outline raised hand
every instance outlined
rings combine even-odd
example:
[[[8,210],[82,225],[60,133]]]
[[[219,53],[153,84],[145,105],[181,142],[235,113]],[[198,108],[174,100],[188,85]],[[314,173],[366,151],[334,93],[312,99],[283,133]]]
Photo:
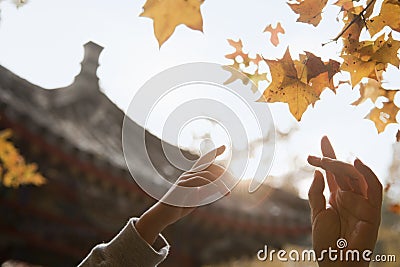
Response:
[[[195,195],[187,196],[195,199],[199,203],[208,196],[211,192],[202,190],[200,188],[209,184],[214,186],[215,192],[219,192],[223,195],[227,195],[230,191],[223,182],[219,179],[226,170],[222,167],[213,163],[215,158],[223,153],[226,147],[222,146],[207,153],[198,159],[192,168],[192,169],[182,174],[178,179],[175,184],[166,194],[163,198],[143,214],[135,224],[137,230],[144,240],[149,244],[153,244],[160,232],[170,225],[192,212],[196,208],[192,207],[184,207],[185,201],[186,200],[182,199],[182,206],[174,206],[164,203],[163,200],[170,199],[179,199],[180,196],[177,187],[190,187],[198,189],[194,191]]]
[[[354,165],[337,160],[333,149],[327,137],[323,137],[321,143],[322,152],[324,157],[309,156],[308,161],[311,165],[324,169],[330,193],[328,205],[323,194],[325,183],[323,175],[320,171],[316,170],[314,175],[314,179],[309,191],[309,199],[312,215],[312,227],[313,249],[319,254],[324,250],[330,248],[337,249],[337,241],[344,238],[347,242],[346,250],[358,250],[360,253],[360,261],[348,262],[338,261],[332,261],[327,257],[318,265],[323,266],[369,266],[369,262],[362,260],[361,253],[365,250],[373,251],[376,241],[381,219],[382,191],[382,185],[374,173],[358,159],[354,160]]]

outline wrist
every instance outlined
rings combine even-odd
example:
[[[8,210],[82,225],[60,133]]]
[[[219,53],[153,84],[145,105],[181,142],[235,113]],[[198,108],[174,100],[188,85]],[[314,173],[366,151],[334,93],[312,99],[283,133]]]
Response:
[[[154,243],[160,233],[166,228],[167,224],[164,223],[157,211],[153,207],[141,215],[137,222],[135,223],[135,227],[137,231],[144,240],[151,245]]]

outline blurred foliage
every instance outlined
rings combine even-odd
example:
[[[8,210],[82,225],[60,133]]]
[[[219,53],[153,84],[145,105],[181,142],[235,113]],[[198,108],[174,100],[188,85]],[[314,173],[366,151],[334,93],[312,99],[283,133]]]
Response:
[[[41,174],[37,172],[37,168],[36,164],[27,164],[17,149],[10,140],[12,134],[11,130],[4,130],[0,132],[0,183],[6,187],[12,187],[16,188],[20,186],[20,185],[31,184],[38,186],[44,184],[46,180]]]

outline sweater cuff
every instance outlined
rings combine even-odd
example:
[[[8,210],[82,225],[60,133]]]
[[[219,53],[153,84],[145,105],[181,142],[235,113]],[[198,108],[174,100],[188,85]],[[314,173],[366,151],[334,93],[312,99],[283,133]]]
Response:
[[[163,244],[162,248],[158,252],[140,236],[136,229],[135,224],[138,218],[131,218],[118,236],[110,242],[110,250],[114,250],[117,254],[117,251],[124,251],[128,254],[124,256],[130,259],[138,265],[136,266],[156,266],[166,258],[168,254],[169,249],[169,245],[165,238],[160,234],[159,237]]]
[[[156,267],[160,262],[164,261],[167,256],[169,252],[170,246],[165,237],[161,234],[158,235],[157,241],[161,248],[159,250],[155,250],[154,247],[145,241],[138,232],[135,226],[135,224],[138,220],[138,218],[131,218],[128,222],[126,228],[129,226],[134,232],[134,238],[138,240],[137,242],[133,242],[139,245],[143,248],[143,252],[147,254],[142,254],[142,256],[145,255],[144,259],[148,258],[152,259],[156,259],[158,260],[153,263]]]
[[[131,218],[126,225],[117,236],[116,236],[107,244],[107,248],[102,252],[106,253],[105,258],[112,258],[110,262],[116,262],[118,266],[136,266],[140,267],[149,266],[156,266],[166,258],[169,250],[169,245],[164,237],[160,233],[159,237],[163,243],[163,247],[157,251],[140,236],[135,227],[135,223],[139,218]]]

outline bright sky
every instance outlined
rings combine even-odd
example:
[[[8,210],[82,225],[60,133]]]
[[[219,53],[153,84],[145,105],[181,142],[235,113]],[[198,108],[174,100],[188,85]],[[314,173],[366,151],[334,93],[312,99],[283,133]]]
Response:
[[[341,29],[342,25],[336,20],[340,9],[332,6],[327,7],[323,15],[323,20],[318,28],[300,23],[295,23],[296,17],[284,1],[232,0],[205,1],[201,8],[204,21],[204,33],[193,31],[183,26],[179,26],[172,37],[159,49],[158,44],[153,34],[152,21],[146,18],[139,17],[145,0],[120,0],[116,1],[96,0],[32,0],[19,9],[9,2],[0,0],[1,15],[0,30],[0,64],[33,83],[48,89],[64,87],[71,83],[80,70],[80,63],[83,57],[83,44],[91,40],[103,46],[98,74],[102,88],[106,95],[121,108],[126,110],[133,95],[151,77],[167,68],[185,63],[196,62],[213,62],[223,64],[230,64],[223,56],[232,51],[226,40],[241,38],[247,50],[251,52],[262,52],[265,58],[280,58],[288,45],[293,57],[304,51],[311,51],[324,59],[331,58],[337,59],[340,52],[340,44],[321,45],[334,37]],[[340,159],[351,160],[357,156],[372,167],[381,178],[385,179],[393,156],[392,145],[397,129],[395,125],[389,126],[383,134],[378,135],[372,122],[364,119],[372,103],[366,103],[358,107],[349,105],[360,95],[348,88],[340,88],[336,95],[327,89],[314,107],[308,109],[299,124],[292,118],[284,104],[270,104],[277,128],[284,131],[293,126],[298,129],[287,142],[279,142],[276,147],[275,161],[270,174],[279,175],[292,171],[292,160],[297,157],[301,165],[305,163],[307,154],[319,154],[319,140],[324,133],[330,137]],[[276,49],[268,42],[269,34],[263,32],[265,26],[271,23],[275,26],[280,21],[287,32],[281,38],[281,43]],[[391,88],[400,84],[400,73],[394,70],[386,77]],[[308,184],[302,184],[300,195],[305,196]],[[158,129],[149,129],[158,134]]]

